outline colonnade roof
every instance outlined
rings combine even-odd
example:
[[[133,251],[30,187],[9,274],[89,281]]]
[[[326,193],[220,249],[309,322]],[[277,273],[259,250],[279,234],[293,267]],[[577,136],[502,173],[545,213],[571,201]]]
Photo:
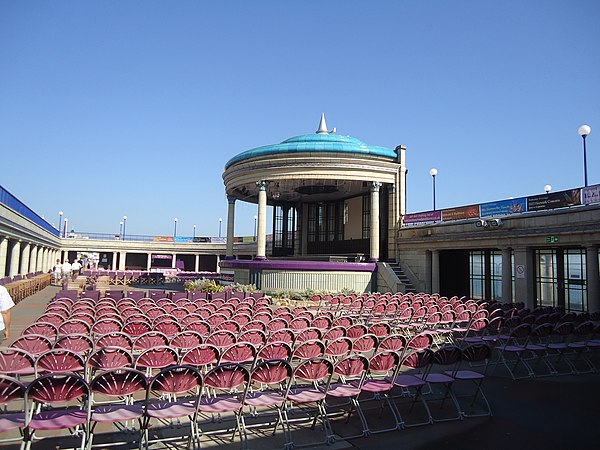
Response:
[[[226,163],[225,168],[226,169],[235,164],[251,158],[272,155],[276,155],[313,152],[324,153],[342,153],[389,158],[395,161],[398,157],[397,151],[385,147],[369,145],[355,138],[331,133],[318,133],[316,134],[308,134],[290,138],[280,143],[259,147],[245,151],[232,158]]]

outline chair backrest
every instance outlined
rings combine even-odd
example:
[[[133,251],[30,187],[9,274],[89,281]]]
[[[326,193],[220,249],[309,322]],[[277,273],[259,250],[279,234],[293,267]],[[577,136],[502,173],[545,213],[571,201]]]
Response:
[[[400,356],[397,352],[393,351],[383,350],[385,351],[379,351],[373,355],[369,361],[369,373],[376,375],[393,373],[399,365],[400,361]]]
[[[377,349],[379,351],[392,351],[397,352],[401,354],[405,349],[407,344],[406,339],[403,335],[397,334],[392,334],[380,340],[379,345]]]
[[[0,347],[0,374],[8,375],[12,375],[35,374],[35,357],[26,351],[19,348],[9,347]]]
[[[421,333],[412,337],[407,343],[407,348],[413,350],[421,350],[430,348],[433,342],[433,339],[431,335],[427,333]]]
[[[89,396],[90,392],[88,383],[81,377],[72,373],[53,373],[40,376],[33,380],[27,387],[25,393],[26,405],[30,405],[30,400],[34,400],[39,403],[52,405],[70,402],[77,400],[86,400]]]
[[[440,348],[434,352],[433,359],[433,363],[442,366],[453,366],[458,367],[459,361],[460,363],[462,353],[460,348],[456,346],[451,345],[447,345]]]
[[[431,349],[427,348],[421,350],[410,353],[403,358],[401,365],[407,367],[411,369],[421,369],[427,367],[432,363],[434,353]]]
[[[54,348],[61,348],[71,350],[79,354],[85,355],[90,353],[94,348],[94,340],[87,334],[79,334],[75,333],[59,337],[54,346]]]
[[[216,330],[211,333],[206,339],[207,343],[215,346],[218,348],[225,348],[230,346],[237,341],[236,335],[232,332],[228,330]]]
[[[167,346],[157,346],[155,347],[146,349],[139,354],[135,360],[135,369],[144,368],[148,370],[155,369],[161,369],[178,363],[178,355],[176,350]]]
[[[376,349],[379,343],[379,339],[375,335],[371,334],[366,334],[357,338],[353,342],[352,351],[355,353],[365,353],[373,351]]]
[[[340,337],[338,338],[327,342],[325,348],[324,355],[328,357],[339,358],[344,356],[349,355],[352,350],[352,339],[345,337]]]
[[[36,373],[43,373],[47,372],[52,373],[79,372],[83,371],[85,367],[85,361],[81,355],[73,351],[59,348],[60,349],[52,349],[41,354],[36,358],[35,365]]]
[[[322,339],[326,341],[331,341],[346,336],[346,327],[337,325],[339,326],[334,326],[325,331],[323,335]]]
[[[88,358],[87,364],[90,368],[98,370],[112,370],[129,367],[133,367],[133,357],[129,350],[121,347],[109,346],[96,349]]]
[[[333,364],[328,360],[324,358],[315,358],[301,362],[296,366],[293,372],[293,377],[294,381],[316,382],[325,381],[328,383],[333,373]]]
[[[325,351],[325,346],[323,342],[319,340],[311,340],[309,341],[303,342],[293,350],[292,359],[298,359],[305,360],[323,356]]]
[[[36,334],[43,335],[49,337],[53,339],[58,335],[58,327],[52,323],[44,322],[34,322],[34,323],[25,328],[22,333],[23,335],[28,334]]]
[[[107,346],[116,346],[124,348],[130,351],[133,347],[133,340],[128,334],[121,332],[110,332],[100,336],[96,340],[96,348]]]
[[[151,393],[157,393],[162,398],[162,394],[188,394],[195,395],[197,399],[202,390],[203,382],[202,376],[196,368],[189,365],[174,365],[161,369],[151,380],[147,387],[148,397],[151,397]]]
[[[112,369],[101,373],[94,377],[90,383],[90,388],[92,392],[112,397],[124,397],[146,390],[148,385],[148,379],[143,373],[135,369],[123,367],[118,369]]]
[[[281,384],[290,380],[293,372],[291,365],[287,361],[280,359],[269,359],[258,364],[251,370],[251,381],[263,385]]]
[[[256,347],[252,344],[247,342],[238,342],[226,348],[222,351],[219,363],[236,363],[240,364],[249,363],[254,363],[257,353]]]
[[[0,374],[0,404],[5,405],[15,400],[21,399],[24,397],[26,386],[25,388],[25,384],[15,378],[2,374]]]
[[[157,331],[149,331],[137,337],[133,341],[133,350],[143,350],[157,347],[162,346],[169,346],[169,339],[164,333]]]
[[[481,342],[469,345],[462,349],[462,360],[469,362],[468,363],[485,361],[490,359],[492,353],[492,349],[488,344]]]
[[[227,363],[217,365],[217,366],[204,375],[204,382],[206,386],[216,390],[216,391],[229,392],[235,389],[243,391],[250,379],[250,372],[243,366],[239,364]]]
[[[262,360],[266,360],[277,359],[289,361],[291,357],[292,353],[292,348],[288,343],[279,341],[281,342],[273,342],[267,343],[262,347],[258,351],[257,359]]]
[[[364,355],[353,354],[342,359],[334,365],[333,372],[336,375],[345,383],[351,380],[359,380],[359,387],[367,373],[369,366],[369,361]]]
[[[53,344],[52,340],[48,337],[43,335],[33,334],[27,334],[19,337],[12,343],[11,347],[21,349],[33,355],[37,355],[51,349]]]
[[[170,339],[169,345],[181,351],[189,349],[197,346],[203,344],[203,338],[201,334],[196,331],[189,330],[185,331],[181,331]]]
[[[274,331],[269,334],[267,338],[267,342],[285,342],[291,345],[293,345],[295,339],[295,335],[293,331],[289,329],[279,329],[281,330]]]
[[[215,364],[218,362],[220,355],[219,350],[215,346],[208,344],[202,344],[186,351],[181,358],[181,364],[190,365],[197,368],[201,367],[206,368]]]

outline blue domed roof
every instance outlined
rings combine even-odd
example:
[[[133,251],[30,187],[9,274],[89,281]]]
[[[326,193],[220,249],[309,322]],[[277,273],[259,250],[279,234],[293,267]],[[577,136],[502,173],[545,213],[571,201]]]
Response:
[[[348,153],[363,155],[369,155],[388,158],[397,160],[397,151],[384,147],[367,145],[363,142],[353,137],[334,134],[320,133],[318,134],[308,134],[290,138],[278,144],[264,146],[245,151],[230,159],[225,166],[226,169],[234,164],[254,157],[287,153],[321,152]]]

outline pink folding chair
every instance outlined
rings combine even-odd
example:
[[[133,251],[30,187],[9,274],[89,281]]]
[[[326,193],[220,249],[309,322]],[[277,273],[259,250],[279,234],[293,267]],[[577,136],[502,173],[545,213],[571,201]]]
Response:
[[[315,358],[299,363],[294,369],[291,381],[288,386],[283,405],[290,404],[287,406],[288,428],[289,432],[286,436],[286,449],[301,445],[315,445],[333,442],[333,435],[327,415],[325,402],[327,391],[333,372],[333,364],[325,358]],[[306,412],[312,409],[310,413],[314,416],[310,421],[312,431],[320,419],[324,431],[324,440],[319,442],[303,443],[295,443],[293,437],[298,434],[293,432],[292,424],[297,428],[305,422],[300,418],[296,420],[289,419],[300,407]]]
[[[324,356],[325,349],[325,345],[322,341],[318,340],[312,340],[310,341],[302,342],[297,347],[293,349],[292,355],[290,360],[292,363],[311,359]]]
[[[359,403],[364,404],[371,402],[376,401],[381,403],[380,413],[377,421],[378,427],[374,428],[368,421],[369,417],[364,415],[366,435],[398,430],[402,428],[402,420],[400,414],[390,396],[390,392],[394,387],[392,376],[396,371],[400,362],[400,357],[398,353],[394,351],[384,350],[374,354],[369,361],[369,369],[366,377],[361,386],[361,391],[364,395],[358,397]],[[391,413],[391,423],[387,416],[383,417],[385,410],[385,404]],[[354,386],[359,386],[356,382]]]
[[[91,333],[95,335],[101,335],[106,334],[112,332],[116,332],[121,331],[123,326],[121,321],[115,317],[104,316],[93,324],[91,329]]]
[[[120,347],[107,346],[98,348],[90,354],[87,360],[88,380],[92,378],[97,371],[107,371],[133,367],[134,363],[133,357],[130,351],[124,348]]]
[[[219,351],[215,346],[208,344],[202,344],[185,351],[181,358],[181,364],[190,365],[200,370],[204,373],[211,369],[215,365],[216,365],[220,357]]]
[[[35,433],[39,431],[52,431],[54,438],[59,430],[70,430],[69,436],[78,439],[80,450],[86,450],[88,442],[88,429],[91,413],[89,397],[90,391],[87,382],[81,377],[72,373],[50,373],[34,379],[27,387],[25,391],[25,423],[23,433],[23,449],[29,450],[35,437]],[[43,405],[44,409],[39,408]]]
[[[169,346],[169,337],[163,333],[156,331],[149,331],[133,339],[133,344],[132,348],[134,352],[140,352],[149,349],[161,346]]]
[[[96,340],[95,348],[100,348],[106,346],[115,346],[124,348],[131,351],[133,346],[133,340],[128,334],[121,332],[110,332],[103,335],[98,336]]]
[[[340,337],[330,341],[326,341],[325,346],[324,355],[328,358],[333,362],[338,360],[349,355],[352,350],[352,339],[345,337]]]
[[[19,435],[15,437],[7,437],[0,439],[0,444],[3,444],[15,441],[16,442],[22,441],[21,433],[25,423],[24,399],[25,389],[25,384],[15,378],[0,373],[0,403],[3,407],[3,410],[0,414],[0,437],[5,433],[9,433],[16,430],[20,431]]]
[[[244,331],[240,333],[237,339],[238,342],[247,342],[252,344],[258,348],[263,346],[267,341],[267,337],[264,331],[256,329],[252,329],[250,330]]]
[[[203,395],[198,404],[198,409],[201,414],[207,414],[214,418],[216,414],[222,420],[223,414],[230,413],[234,414],[236,422],[236,427],[233,435],[231,439],[235,436],[235,431],[238,431],[242,448],[246,448],[247,436],[242,410],[243,406],[243,393],[246,392],[248,384],[250,380],[250,372],[244,366],[237,364],[226,363],[218,365],[203,376],[205,386],[213,390],[215,396]]]
[[[197,416],[199,408],[199,402],[203,388],[203,377],[196,368],[186,365],[175,365],[164,368],[153,377],[147,387],[146,404],[142,428],[146,450],[151,442],[149,435],[150,421],[170,422],[173,426],[173,420],[177,420],[176,427],[180,427],[179,419],[187,417],[190,423],[190,430],[173,437],[173,440],[187,440],[187,448],[195,448],[199,441],[199,433],[197,423]],[[162,442],[169,440],[161,434],[157,439]]]
[[[203,338],[201,334],[195,331],[188,330],[190,331],[182,331],[175,335],[170,339],[169,345],[179,351],[180,354],[203,343]]]
[[[342,326],[333,326],[324,332],[322,339],[325,341],[331,341],[346,336],[346,327]]]
[[[232,345],[237,342],[236,334],[228,330],[214,330],[206,339],[206,343],[213,345],[218,348],[221,349],[228,347]]]
[[[92,337],[88,334],[68,334],[58,338],[53,348],[58,348],[67,349],[75,352],[85,357],[93,351],[95,343]]]
[[[295,335],[293,331],[289,329],[281,329],[270,333],[267,338],[267,342],[285,342],[289,344],[289,345],[293,345],[295,340]]]
[[[48,337],[54,340],[58,334],[58,327],[52,323],[42,322],[35,322],[30,325],[23,330],[22,335],[30,334],[34,334],[41,335]]]
[[[256,359],[257,353],[256,347],[252,344],[248,342],[238,342],[228,347],[223,349],[219,360],[219,364],[228,363],[245,364],[252,367]]]
[[[122,367],[105,371],[94,377],[90,383],[91,397],[91,415],[89,439],[89,446],[93,446],[94,432],[98,423],[113,423],[117,428],[123,430],[126,424],[134,420],[138,421],[137,440],[140,448],[142,448],[142,419],[144,415],[144,402],[135,401],[134,395],[140,392],[146,392],[148,385],[148,380],[142,372],[131,368]],[[127,428],[128,434],[126,442],[130,442],[129,435],[131,428]],[[109,402],[101,401],[102,396],[108,397]]]
[[[258,350],[257,361],[263,361],[279,359],[282,360],[289,361],[291,357],[292,353],[292,348],[288,343],[284,342],[268,342]]]

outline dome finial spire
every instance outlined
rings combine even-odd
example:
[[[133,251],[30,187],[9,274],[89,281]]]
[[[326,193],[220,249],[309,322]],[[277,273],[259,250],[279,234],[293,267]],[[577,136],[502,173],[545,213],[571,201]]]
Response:
[[[324,113],[322,113],[320,121],[318,131],[317,129],[316,134],[329,134],[329,131],[327,130],[327,126]]]

